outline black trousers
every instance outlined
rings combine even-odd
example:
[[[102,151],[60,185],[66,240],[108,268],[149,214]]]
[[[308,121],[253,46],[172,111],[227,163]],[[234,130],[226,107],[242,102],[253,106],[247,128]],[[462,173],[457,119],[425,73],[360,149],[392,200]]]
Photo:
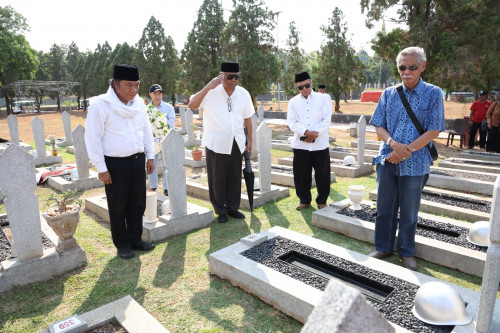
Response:
[[[215,213],[219,215],[225,214],[229,211],[235,211],[239,209],[241,196],[242,162],[242,154],[235,140],[234,139],[231,154],[219,154],[207,148],[205,152],[206,158],[209,192],[210,200],[214,208]]]
[[[481,122],[473,122],[473,124],[470,129],[469,136],[469,149],[473,148],[475,144],[475,139],[477,132],[478,128],[480,134],[479,138],[480,138],[479,142],[480,148],[485,148],[487,132],[485,132],[481,131]]]
[[[500,153],[500,131],[499,127],[492,127],[492,128],[488,130],[488,136],[486,150],[489,152],[493,152]]]
[[[110,157],[105,156],[105,163],[111,175],[112,184],[105,185],[105,191],[107,199],[110,221],[112,240],[117,249],[130,249],[131,244],[141,241],[143,226],[142,220],[146,206],[146,183],[145,156],[142,152],[136,159],[129,159]]]
[[[310,151],[299,149],[294,149],[293,168],[295,186],[297,195],[300,199],[300,203],[310,204],[312,199],[311,193],[312,173],[312,169],[314,168],[315,174],[315,178],[318,194],[316,201],[317,204],[325,204],[330,193],[331,176],[330,159],[328,147],[323,150],[315,151]]]

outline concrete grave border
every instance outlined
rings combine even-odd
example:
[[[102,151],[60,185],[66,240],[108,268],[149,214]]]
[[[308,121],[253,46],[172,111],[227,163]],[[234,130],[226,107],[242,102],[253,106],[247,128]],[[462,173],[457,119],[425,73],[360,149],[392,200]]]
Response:
[[[47,180],[47,184],[51,187],[62,192],[66,192],[67,190],[71,190],[84,191],[89,189],[103,187],[104,183],[98,179],[98,173],[92,170],[89,170],[89,177],[73,180],[68,181],[62,177],[54,176],[56,177],[49,177]],[[36,173],[43,172],[44,168],[37,168]],[[76,168],[76,164],[71,164],[74,165]],[[66,166],[71,166],[70,164]]]
[[[342,160],[347,156],[353,156],[357,159],[357,149],[351,148],[340,147],[336,147],[334,148],[330,148],[329,152],[330,156],[330,158],[338,160]],[[373,158],[377,156],[378,155],[378,151],[373,150],[365,149],[364,156],[364,163],[368,163],[371,164],[373,160]]]
[[[449,217],[453,218],[466,220],[470,222],[485,221],[489,221],[490,217],[490,213],[482,212],[450,205],[444,204],[422,199],[420,202],[420,211],[432,214],[440,215],[441,214],[446,215]],[[376,201],[377,197],[377,189],[376,189],[369,192],[369,199]],[[468,195],[466,196],[472,197],[476,197],[476,199],[482,199],[491,203],[491,198],[481,198],[477,196]],[[437,193],[441,192],[447,193],[451,192],[449,191],[438,189],[433,189],[433,192]]]
[[[342,177],[357,178],[369,175],[374,173],[374,166],[368,163],[364,163],[361,165],[348,166],[342,165],[331,165],[331,171],[335,173],[336,176]],[[278,164],[283,165],[289,166],[293,166],[293,156],[282,158],[278,158]],[[330,159],[330,162],[343,163],[343,160],[338,160]]]
[[[469,171],[474,171],[482,173],[487,173],[500,174],[500,168],[493,166],[481,165],[461,163],[457,163],[456,161],[464,161],[482,162],[475,159],[453,158],[447,158],[447,159],[440,161],[438,164],[439,167],[453,169]],[[485,162],[493,162],[491,161],[482,161]]]
[[[424,260],[446,267],[458,270],[474,276],[482,277],[485,265],[486,257],[486,252],[481,252],[421,236],[415,235],[415,256]],[[370,222],[339,214],[336,212],[351,204],[350,199],[345,199],[320,210],[313,212],[311,224],[314,226],[345,235],[351,238],[374,244],[375,223]],[[454,225],[469,229],[472,224],[464,222],[419,212],[420,217]],[[375,204],[370,201],[362,200],[364,204],[370,205]]]
[[[154,317],[129,295],[93,310],[87,312],[79,316],[88,323],[88,329],[92,329],[107,323],[113,319],[116,319],[121,326],[129,333],[141,333],[145,332],[168,333],[169,331],[160,324]],[[49,333],[49,328],[41,330],[37,333]]]
[[[500,162],[500,154],[496,153],[492,153],[479,151],[470,150],[466,150],[459,153],[459,156],[464,159],[468,159],[479,160],[485,161]]]
[[[74,249],[61,253],[56,250],[55,247],[43,250],[43,256],[23,261],[19,261],[17,258],[9,259],[0,262],[0,293],[8,290],[15,286],[21,286],[37,282],[49,280],[56,276],[66,273],[86,264],[87,262],[85,251],[79,245]],[[58,237],[50,227],[42,216],[40,216],[42,233],[56,245],[58,242]]]
[[[271,180],[272,184],[283,186],[291,187],[295,187],[293,175],[278,172],[274,171],[271,171]],[[331,172],[331,183],[337,182],[336,181],[335,172]],[[311,185],[315,188],[316,184],[314,177],[314,172],[313,170],[312,177],[312,181]],[[257,169],[258,168],[253,168],[254,173],[256,178],[258,178],[259,173]],[[284,167],[283,165],[271,165],[274,166]],[[293,170],[293,168],[289,169]]]
[[[304,324],[316,305],[320,302],[323,292],[315,288],[247,258],[239,254],[253,246],[241,241],[209,255],[209,268],[210,272],[255,295],[265,302],[270,304]],[[358,264],[377,271],[395,276],[412,284],[421,285],[427,282],[440,280],[420,273],[411,271],[390,263],[372,258],[362,254],[277,226],[258,234],[267,236],[271,238],[281,236]],[[473,318],[473,322],[465,326],[455,326],[454,333],[474,332],[477,315],[480,294],[475,291],[444,282],[457,290],[468,304],[467,311]],[[498,305],[495,313],[494,322],[500,326],[500,305]],[[397,332],[409,332],[399,326],[391,323]],[[496,304],[500,304],[500,300],[496,300]]]
[[[428,181],[426,186],[431,186],[446,189],[464,192],[469,193],[477,193],[492,196],[493,194],[494,182],[489,182],[478,180],[455,177],[443,175],[439,175],[430,173]],[[477,173],[482,175],[486,174],[482,172],[477,172],[445,168],[437,167],[431,167],[431,171],[440,171],[440,170],[457,172],[458,171],[462,172]],[[486,175],[499,176],[496,174],[488,174]]]

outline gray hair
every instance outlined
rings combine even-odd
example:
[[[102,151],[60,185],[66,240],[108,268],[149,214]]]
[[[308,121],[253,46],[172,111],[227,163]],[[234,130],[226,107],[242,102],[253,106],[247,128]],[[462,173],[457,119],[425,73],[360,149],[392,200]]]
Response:
[[[415,56],[419,65],[423,65],[423,63],[427,60],[426,57],[424,49],[420,47],[414,47],[408,47],[404,49],[397,55],[396,60],[397,65],[399,65],[399,60],[400,62],[401,57],[406,56],[411,56],[411,55]]]

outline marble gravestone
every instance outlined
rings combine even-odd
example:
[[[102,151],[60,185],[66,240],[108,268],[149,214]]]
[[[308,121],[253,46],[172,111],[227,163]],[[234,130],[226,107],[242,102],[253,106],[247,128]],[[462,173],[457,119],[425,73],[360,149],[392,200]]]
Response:
[[[85,129],[82,125],[78,125],[73,132],[72,137],[75,139],[73,143],[75,148],[75,155],[76,165],[78,173],[78,178],[80,179],[89,177],[89,158],[85,142]]]
[[[34,157],[16,145],[10,145],[0,156],[0,186],[5,196],[4,203],[7,212],[13,240],[12,245],[12,250],[20,261],[23,261],[43,256],[41,225],[38,197],[34,193],[36,189],[35,168]]]
[[[186,134],[187,132],[186,116],[185,111],[186,113],[186,109],[184,107],[180,107],[179,110],[179,112],[181,120],[181,125],[180,134]]]
[[[259,126],[257,130],[257,135],[258,149],[258,164],[260,187],[260,192],[267,192],[271,191],[271,160],[272,130],[268,126],[266,122],[262,122]]]
[[[68,146],[73,144],[71,126],[71,117],[69,113],[65,111],[64,111],[61,116],[62,119],[65,136],[65,141],[57,144],[59,146]]]
[[[17,117],[12,114],[7,117],[7,121],[9,129],[9,131],[11,139],[11,143],[17,144],[18,146],[20,142],[19,138],[18,125]]]
[[[497,292],[500,281],[500,175],[495,182],[493,196],[493,202],[490,220],[490,244],[488,248],[484,272],[483,276],[476,331],[478,333],[487,333],[495,330],[492,324]]]
[[[364,163],[365,144],[366,130],[366,120],[364,116],[360,116],[360,117],[358,121],[358,136],[357,155],[357,159],[358,165],[362,166]]]
[[[162,159],[164,162],[164,166],[166,169],[167,186],[169,190],[170,211],[173,218],[187,214],[186,174],[184,167],[184,156],[185,156],[183,140],[175,131],[169,131],[162,142]]]
[[[44,123],[42,119],[36,116],[31,120],[31,125],[34,137],[36,151],[32,152],[35,158],[35,166],[43,164],[47,164],[62,163],[62,158],[60,155],[56,156],[47,155],[46,146],[44,130]]]
[[[256,114],[255,113],[251,116],[252,128],[252,136],[253,140],[252,151],[250,157],[250,159],[256,159],[258,156],[258,152],[259,150],[257,137],[256,132],[258,127],[258,123]]]
[[[260,106],[259,107],[257,111],[258,117],[258,123],[259,125],[263,123],[264,119],[264,110],[262,105]]]
[[[193,113],[191,109],[189,109],[185,111],[185,118],[187,133],[187,137],[185,137],[184,142],[184,146],[189,146],[200,145],[201,141],[195,138],[194,134],[193,121]]]

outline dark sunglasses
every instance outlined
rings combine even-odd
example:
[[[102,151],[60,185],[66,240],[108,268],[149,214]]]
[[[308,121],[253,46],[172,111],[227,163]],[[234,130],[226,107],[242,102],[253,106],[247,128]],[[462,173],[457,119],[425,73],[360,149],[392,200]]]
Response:
[[[312,84],[308,83],[304,85],[297,86],[298,90],[303,90],[305,88],[309,88],[312,86],[310,85]]]
[[[241,75],[235,74],[228,74],[230,75],[226,75],[226,77],[228,80],[232,80],[233,78],[237,80],[239,80],[240,76]]]
[[[413,65],[407,66],[402,65],[398,66],[398,68],[400,71],[406,71],[404,70],[408,69],[412,71],[416,70],[421,66],[417,65]]]

